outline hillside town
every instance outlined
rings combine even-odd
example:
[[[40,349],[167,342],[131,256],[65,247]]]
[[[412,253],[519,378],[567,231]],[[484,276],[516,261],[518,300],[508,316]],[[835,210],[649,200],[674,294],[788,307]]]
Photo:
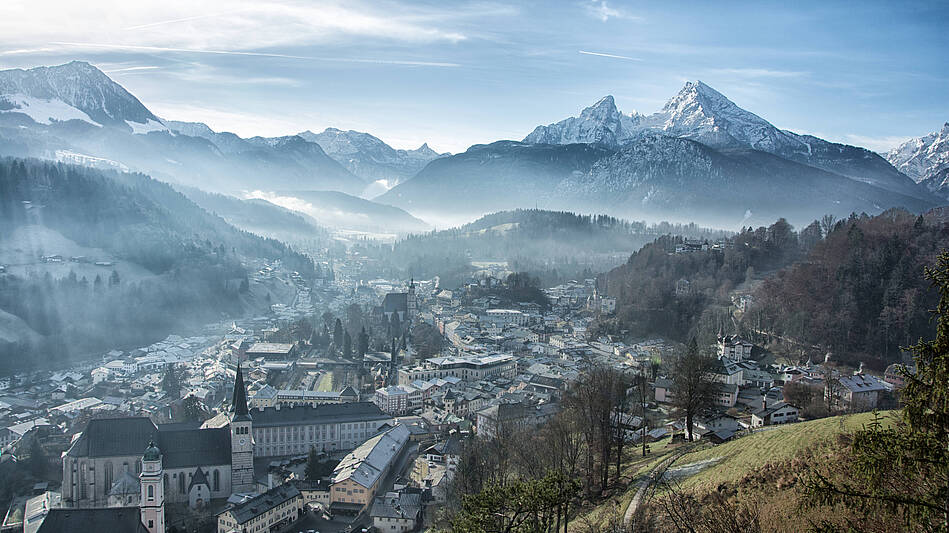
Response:
[[[686,437],[717,444],[814,416],[799,398],[808,390],[835,413],[873,410],[903,384],[896,364],[882,376],[842,371],[825,360],[793,365],[778,362],[772,353],[740,336],[721,332],[716,344],[702,348],[714,355],[712,400],[695,413],[691,428],[675,407],[676,389],[669,363],[683,348],[657,338],[629,344],[587,333],[595,319],[615,313],[616,299],[601,294],[594,279],[568,282],[539,291],[531,301],[511,300],[512,273],[490,272],[459,287],[442,288],[437,280],[378,280],[370,283],[346,281],[345,271],[325,286],[309,287],[297,274],[282,271],[279,264],[262,268],[259,277],[277,278],[294,287],[292,300],[274,304],[268,316],[204,326],[200,335],[171,337],[138,349],[109,351],[94,363],[48,372],[17,375],[0,382],[0,444],[3,461],[29,461],[42,482],[18,496],[3,518],[2,532],[54,532],[69,517],[82,516],[87,524],[116,524],[123,531],[369,531],[404,532],[424,529],[449,495],[463,445],[478,439],[490,440],[509,427],[538,428],[558,414],[565,391],[587,370],[601,366],[647,377],[650,392],[644,410],[616,417],[630,444]],[[346,331],[339,346],[318,331],[301,333],[296,325],[348,312],[392,340],[373,347],[368,334]],[[424,340],[412,335],[423,330],[438,338]]]

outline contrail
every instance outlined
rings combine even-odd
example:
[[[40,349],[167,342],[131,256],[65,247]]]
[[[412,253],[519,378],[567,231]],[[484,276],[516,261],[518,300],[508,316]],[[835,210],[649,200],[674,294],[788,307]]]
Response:
[[[105,43],[50,42],[54,45],[99,48],[170,52],[197,53],[224,55],[231,55],[293,59],[319,61],[379,64],[438,67],[460,67],[461,65],[456,63],[401,60],[391,60],[355,58],[321,57],[255,52],[246,52],[226,50],[217,50],[195,49],[133,45],[124,45]]]
[[[173,23],[184,22],[206,18],[216,17],[222,15],[241,11],[245,10],[234,10],[220,13],[199,15],[169,20],[155,22],[123,28],[123,30],[136,30]]]
[[[642,61],[642,59],[619,55],[579,50],[580,54],[596,56],[612,58],[628,60],[633,61]]]

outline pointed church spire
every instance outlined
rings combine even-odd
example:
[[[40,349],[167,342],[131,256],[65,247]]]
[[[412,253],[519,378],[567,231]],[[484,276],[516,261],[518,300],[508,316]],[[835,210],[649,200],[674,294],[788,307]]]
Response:
[[[234,419],[238,419],[240,417],[245,417],[249,418],[249,414],[246,397],[246,390],[242,374],[240,363],[238,363],[232,402],[231,409]]]

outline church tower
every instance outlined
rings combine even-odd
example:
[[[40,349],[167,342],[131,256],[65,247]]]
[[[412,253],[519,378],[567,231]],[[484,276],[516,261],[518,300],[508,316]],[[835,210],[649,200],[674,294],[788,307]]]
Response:
[[[408,288],[407,299],[407,310],[408,318],[407,316],[409,322],[414,322],[416,316],[417,310],[417,301],[415,289],[414,278],[412,278],[410,284]]]
[[[230,425],[232,455],[231,462],[231,489],[233,493],[250,493],[255,491],[253,460],[254,445],[252,427],[252,419],[247,406],[246,391],[240,364],[238,364],[231,408]]]
[[[151,441],[142,458],[142,471],[140,475],[141,497],[139,503],[142,522],[150,533],[165,533],[164,496],[164,487],[162,463],[162,458],[159,448]]]

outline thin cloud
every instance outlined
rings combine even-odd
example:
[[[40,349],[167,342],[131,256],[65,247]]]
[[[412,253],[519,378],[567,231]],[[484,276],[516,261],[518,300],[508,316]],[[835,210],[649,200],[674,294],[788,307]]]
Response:
[[[438,67],[459,67],[462,65],[456,63],[403,60],[396,60],[357,58],[329,57],[305,56],[285,54],[228,50],[216,50],[181,48],[150,46],[106,43],[56,42],[52,42],[53,45],[124,50],[134,50],[158,52],[195,53],[207,54],[264,57],[331,62],[379,64],[392,65]]]
[[[49,52],[57,50],[55,48],[47,47],[38,47],[36,48],[28,48],[8,50],[4,51],[0,51],[0,56],[19,55],[28,55]]]
[[[627,60],[634,61],[642,61],[642,59],[627,56],[605,53],[580,50],[578,52],[581,54],[595,56],[611,58]]]
[[[143,24],[126,27],[123,30],[131,31],[145,29],[165,25],[198,20],[209,18],[217,17],[228,14],[238,12],[244,10],[233,10],[225,12],[192,16]]]
[[[611,7],[605,0],[593,0],[585,6],[587,13],[603,22],[607,22],[612,18],[630,20],[641,20],[641,17],[630,14],[623,10]]]

